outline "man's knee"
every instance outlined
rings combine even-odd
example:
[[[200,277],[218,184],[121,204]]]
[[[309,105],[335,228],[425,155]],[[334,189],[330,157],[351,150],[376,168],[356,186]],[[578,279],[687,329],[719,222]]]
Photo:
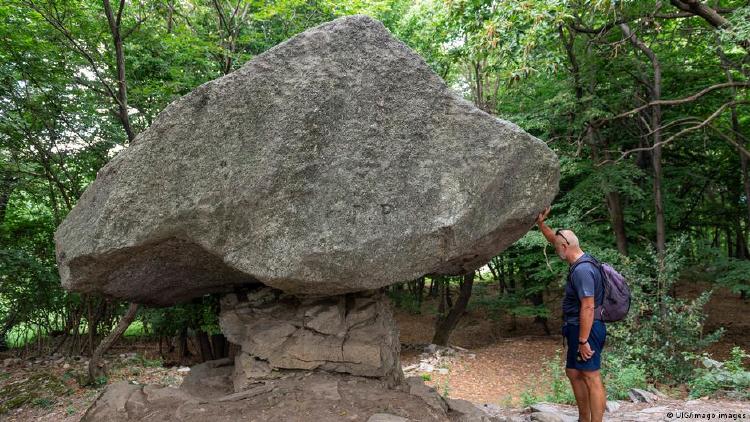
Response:
[[[578,371],[579,375],[588,386],[597,386],[602,383],[599,369],[594,371]]]
[[[576,369],[570,368],[566,368],[565,371],[568,378],[572,381],[577,381],[582,379],[582,371]]]

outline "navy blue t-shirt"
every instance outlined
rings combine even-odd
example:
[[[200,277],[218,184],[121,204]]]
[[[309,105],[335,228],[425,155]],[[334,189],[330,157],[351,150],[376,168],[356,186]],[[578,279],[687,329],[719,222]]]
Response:
[[[600,272],[596,266],[590,262],[585,262],[576,266],[567,283],[566,284],[562,307],[563,311],[563,320],[568,323],[579,324],[579,319],[581,299],[585,297],[595,296],[595,306],[599,306],[603,303],[604,291]],[[571,267],[581,260],[585,257],[592,258],[588,253],[584,253]]]

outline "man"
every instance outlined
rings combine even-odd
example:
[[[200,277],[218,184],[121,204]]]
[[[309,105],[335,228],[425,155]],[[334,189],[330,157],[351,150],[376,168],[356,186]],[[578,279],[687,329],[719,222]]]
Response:
[[[595,318],[595,307],[602,306],[604,295],[604,287],[601,273],[594,263],[584,261],[593,257],[581,249],[576,235],[570,230],[561,229],[553,232],[544,222],[550,211],[549,207],[539,214],[536,221],[541,231],[549,242],[554,245],[557,255],[563,260],[569,263],[571,269],[566,286],[563,301],[563,324],[562,333],[568,344],[566,359],[566,374],[571,383],[579,411],[579,421],[601,422],[606,404],[606,392],[600,376],[601,354],[606,338],[606,327],[602,320]]]

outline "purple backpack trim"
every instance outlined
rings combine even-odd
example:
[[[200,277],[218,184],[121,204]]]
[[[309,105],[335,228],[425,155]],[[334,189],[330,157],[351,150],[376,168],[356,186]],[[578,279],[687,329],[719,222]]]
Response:
[[[609,264],[605,263],[600,263],[594,259],[584,259],[574,265],[576,266],[584,262],[589,262],[595,265],[600,271],[605,290],[602,305],[595,308],[595,319],[600,319],[605,322],[614,322],[619,321],[625,318],[629,311],[631,300],[631,293],[629,287],[625,278]],[[571,266],[570,273],[572,274],[573,268]]]

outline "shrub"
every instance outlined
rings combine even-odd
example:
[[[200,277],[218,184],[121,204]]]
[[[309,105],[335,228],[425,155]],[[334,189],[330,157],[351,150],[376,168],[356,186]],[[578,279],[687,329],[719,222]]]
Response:
[[[406,289],[398,290],[388,289],[388,296],[396,307],[404,310],[411,314],[421,314],[421,302],[410,292]]]
[[[549,391],[544,397],[543,401],[555,403],[575,404],[575,398],[569,381],[565,373],[565,369],[562,363],[562,352],[558,349],[553,359],[544,362],[544,369],[545,377],[548,381]]]
[[[544,402],[570,404],[575,404],[575,398],[571,387],[562,364],[562,352],[557,348],[554,359],[543,361],[543,375],[537,383],[531,388],[526,388],[520,395],[521,406],[525,407],[538,402]],[[544,394],[537,393],[540,388],[540,382],[543,387]]]
[[[734,347],[731,352],[731,358],[724,362],[719,362],[710,358],[708,354],[704,353],[700,355],[685,352],[685,361],[700,361],[703,367],[695,369],[696,376],[688,382],[691,398],[707,396],[726,396],[733,398],[745,400],[750,399],[750,372],[743,366],[743,360],[750,357],[745,351],[738,347]]]
[[[682,357],[685,352],[695,353],[699,352],[718,340],[723,332],[723,328],[708,334],[702,333],[706,316],[703,308],[708,301],[712,291],[705,292],[692,301],[676,299],[670,292],[685,263],[683,251],[687,239],[682,237],[669,245],[662,264],[654,250],[649,250],[644,258],[635,257],[624,261],[622,272],[628,279],[632,294],[631,310],[625,321],[608,325],[608,336],[612,341],[609,350],[621,362],[642,362],[647,379],[679,383],[687,381],[691,377],[694,367]]]
[[[606,353],[603,355],[605,362],[602,366],[602,376],[607,392],[607,397],[611,399],[621,400],[625,400],[629,398],[628,393],[631,388],[643,388],[647,387],[646,371],[643,363],[629,362],[622,360],[622,358],[610,353]]]

